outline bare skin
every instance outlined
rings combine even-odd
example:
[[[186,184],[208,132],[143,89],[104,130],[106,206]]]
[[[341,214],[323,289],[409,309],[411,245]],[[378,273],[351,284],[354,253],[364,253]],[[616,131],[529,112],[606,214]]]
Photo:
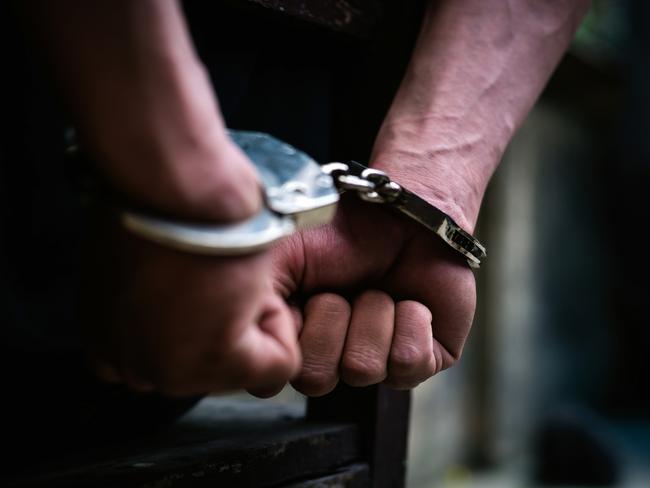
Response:
[[[283,244],[276,252],[277,287],[287,298],[299,291],[309,296],[303,310],[300,343],[303,354],[303,367],[300,375],[293,384],[299,391],[312,396],[322,395],[334,388],[340,378],[352,386],[363,386],[383,382],[396,388],[411,388],[451,365],[457,360],[470,327],[475,303],[473,276],[465,264],[415,225],[408,223],[375,207],[362,205],[353,200],[347,200],[332,225],[308,232]],[[432,324],[432,310],[437,312]]]
[[[567,47],[590,2],[586,1],[558,0],[554,1],[450,0],[430,3],[408,70],[376,139],[371,164],[452,216],[465,230],[474,230],[484,192],[508,142],[532,106]],[[308,395],[325,395],[341,379],[350,385],[367,385],[382,382],[396,388],[410,388],[459,360],[474,315],[476,299],[475,279],[468,267],[434,238],[409,223],[355,200],[345,205],[331,226],[314,230],[281,245],[275,253],[278,289],[286,296],[312,296],[303,309],[300,343],[303,354],[303,369],[293,385]]]
[[[327,394],[341,379],[355,387],[382,382],[396,388],[410,388],[458,361],[473,319],[476,297],[474,278],[467,265],[427,233],[398,217],[353,200],[344,202],[333,224],[295,236],[268,253],[240,259],[208,259],[178,254],[126,236],[115,236],[118,279],[111,303],[104,304],[110,319],[90,329],[89,354],[101,375],[139,389],[158,389],[171,394],[189,394],[243,387],[263,396],[275,393],[287,380],[307,395]],[[187,36],[178,4],[173,0],[59,0],[35,30],[45,39],[44,49],[52,58],[84,140],[117,187],[151,207],[183,217],[213,221],[235,221],[253,213],[261,202],[249,161],[228,141],[216,102]],[[431,3],[407,73],[376,140],[371,163],[446,212],[470,232],[474,228],[486,185],[513,133],[528,112],[569,43],[589,2],[584,0],[444,0]],[[306,298],[302,307],[293,309],[293,321],[284,301],[296,296]]]

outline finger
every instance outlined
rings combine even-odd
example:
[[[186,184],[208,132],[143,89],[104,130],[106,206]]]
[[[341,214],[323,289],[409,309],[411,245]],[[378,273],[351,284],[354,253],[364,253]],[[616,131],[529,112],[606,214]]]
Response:
[[[354,302],[349,330],[347,336],[343,356],[341,373],[344,381],[351,386],[365,386],[381,382],[387,377],[387,365],[393,333],[395,308],[392,298],[384,292],[373,290],[369,290],[358,296]]]
[[[305,306],[305,323],[301,333],[299,342],[303,356],[303,364],[300,374],[292,383],[295,389],[309,396],[320,396],[332,391],[338,382],[339,377],[338,372],[350,317],[350,306],[344,298],[338,295],[330,293],[324,293],[312,297]]]
[[[249,318],[245,326],[232,325],[232,330],[242,330],[232,343],[202,344],[192,350],[185,348],[170,355],[172,367],[157,368],[156,389],[169,396],[180,397],[216,392],[222,392],[240,389],[248,389],[260,396],[265,397],[275,394],[296,374],[300,364],[300,355],[293,321],[287,308],[280,299],[271,299],[263,308],[257,319]],[[215,323],[217,327],[225,324]]]
[[[245,383],[246,389],[253,395],[265,398],[275,395],[280,392],[287,382],[298,374],[301,363],[301,355],[297,340],[297,335],[293,317],[289,309],[280,299],[275,298],[273,307],[260,318],[258,327],[250,329],[255,341],[250,349],[249,366],[243,366],[248,373],[249,378]]]
[[[407,284],[418,284],[406,293],[400,289],[401,295],[426,305],[432,315],[433,352],[436,359],[436,371],[447,369],[458,361],[471,326],[476,304],[476,291],[473,273],[467,265],[459,260],[450,258],[447,248],[433,246],[429,239],[414,240],[408,253],[403,253],[404,261],[399,271],[391,277],[392,283]]]
[[[476,304],[476,290],[473,272],[467,267],[450,262],[443,262],[438,268],[437,280],[445,280],[436,282],[434,287],[430,288],[428,292],[429,307],[433,316],[432,326],[433,338],[433,350],[436,357],[436,373],[452,366],[459,360],[473,321]],[[440,290],[446,290],[442,294]]]
[[[402,301],[397,303],[395,315],[395,327],[388,364],[388,376],[384,384],[396,389],[406,389],[414,387],[434,374],[437,370],[437,364],[433,352],[433,341],[431,325],[432,315],[428,308],[419,302],[411,301]]]
[[[258,320],[258,330],[264,334],[265,338],[268,342],[277,344],[279,355],[285,355],[294,370],[298,370],[300,363],[300,353],[298,345],[298,336],[295,325],[295,317],[287,305],[278,297],[273,297],[270,301],[268,309],[264,311]]]

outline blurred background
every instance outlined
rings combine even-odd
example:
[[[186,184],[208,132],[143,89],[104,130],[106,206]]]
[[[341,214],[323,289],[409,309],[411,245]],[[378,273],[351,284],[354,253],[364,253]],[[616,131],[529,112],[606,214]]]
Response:
[[[479,234],[489,244],[490,256],[479,274],[479,313],[461,364],[416,389],[410,444],[409,487],[416,488],[435,486],[593,486],[650,487],[650,396],[648,392],[650,333],[648,315],[650,266],[645,251],[650,173],[650,3],[643,1],[603,1],[595,1],[571,48],[530,116],[512,143],[491,185],[482,213]]]

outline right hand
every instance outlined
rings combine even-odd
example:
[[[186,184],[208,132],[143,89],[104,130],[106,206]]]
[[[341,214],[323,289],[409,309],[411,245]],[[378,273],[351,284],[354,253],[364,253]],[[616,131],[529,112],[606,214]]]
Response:
[[[97,232],[92,254],[94,258],[88,282],[85,324],[88,356],[94,368],[105,380],[124,383],[138,391],[157,391],[170,395],[188,395],[247,388],[263,394],[266,385],[284,383],[297,373],[300,361],[296,330],[287,307],[272,288],[270,255],[266,252],[240,257],[208,257],[175,251],[138,238],[115,225],[106,224]],[[242,176],[253,172],[235,170],[237,165],[251,165],[235,146],[226,145],[217,159],[233,171],[220,171],[222,186],[236,188],[242,187]],[[228,207],[237,212],[230,221],[240,219],[242,205],[234,205],[239,194],[230,192],[230,206],[220,207],[228,218]]]

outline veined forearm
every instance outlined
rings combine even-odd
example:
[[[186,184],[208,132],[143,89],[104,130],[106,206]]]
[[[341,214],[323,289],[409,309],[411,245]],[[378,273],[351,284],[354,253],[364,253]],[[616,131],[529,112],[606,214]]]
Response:
[[[570,42],[589,4],[589,0],[558,0],[542,2],[534,0],[443,0],[429,5],[422,29],[407,72],[379,134],[374,150],[373,165],[389,172],[444,209],[467,227],[473,228],[486,186],[508,143],[539,95]]]

